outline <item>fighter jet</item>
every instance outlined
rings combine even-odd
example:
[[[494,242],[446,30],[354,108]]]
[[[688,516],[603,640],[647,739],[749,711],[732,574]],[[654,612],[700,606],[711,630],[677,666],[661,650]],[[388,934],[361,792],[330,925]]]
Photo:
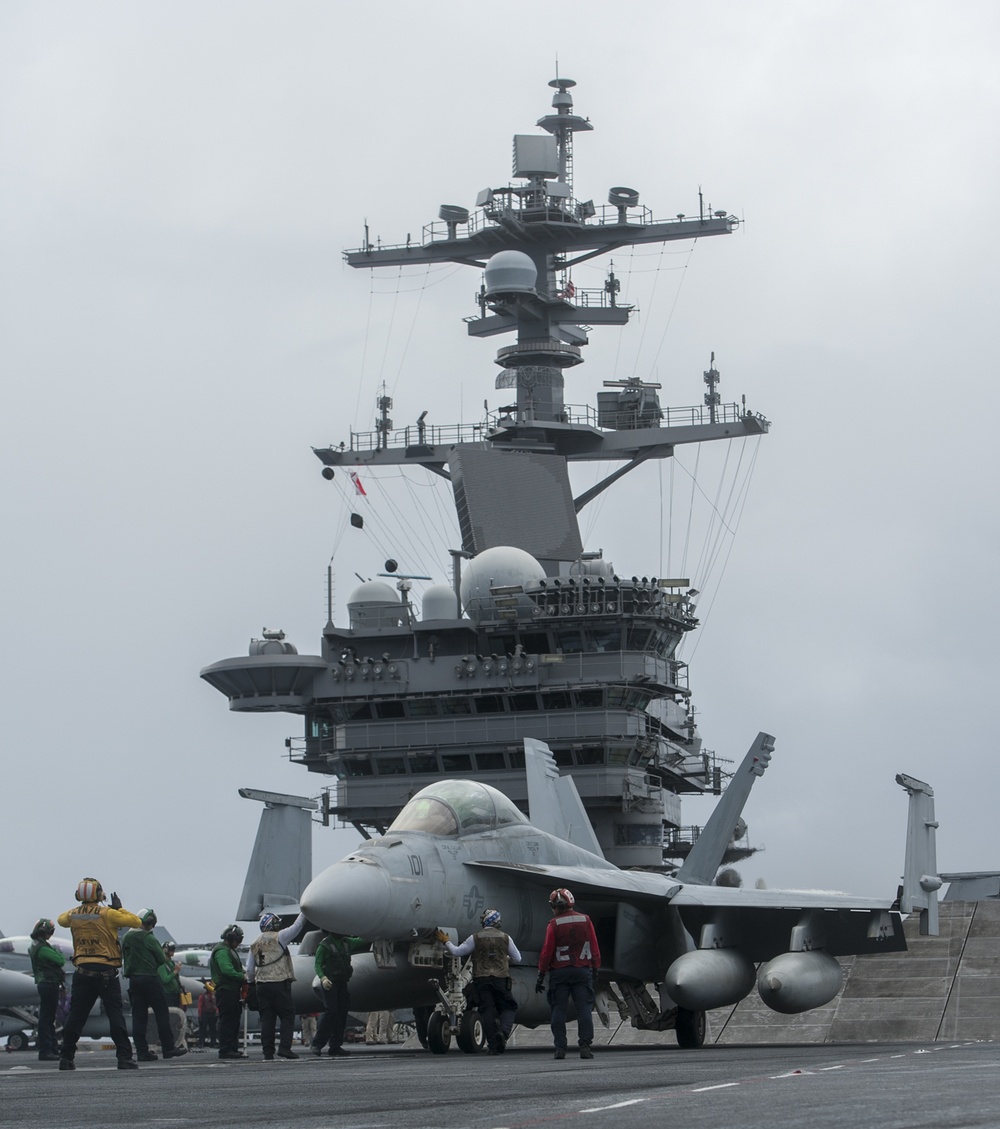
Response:
[[[35,1027],[39,997],[31,971],[29,950],[33,942],[29,936],[5,936],[0,933],[0,1036],[9,1036],[14,1050],[27,1045],[28,1037],[25,1033]],[[74,950],[70,939],[54,936],[50,942],[61,950],[67,958],[71,958]]]
[[[27,1048],[37,1024],[38,992],[32,975],[29,951],[33,942],[30,936],[23,935],[6,937],[0,934],[0,1037],[8,1035],[8,1045],[15,1049]],[[70,937],[55,935],[49,941],[66,956],[65,972],[68,992],[72,989],[74,945]],[[106,1036],[109,1031],[108,1021],[103,1009],[95,1009],[88,1018],[83,1030],[84,1036],[98,1038]],[[201,981],[181,976],[182,988],[196,996],[204,990]],[[126,980],[122,979],[123,1003],[125,1014],[130,1016],[130,1005]]]
[[[525,962],[511,971],[519,1023],[532,1028],[549,1020],[546,998],[532,991],[553,887],[568,886],[594,922],[604,960],[598,983],[598,1012],[604,1019],[611,1004],[638,1029],[674,1030],[681,1046],[701,1046],[705,1037],[705,1011],[737,1003],[756,986],[765,1005],[779,1012],[796,1013],[827,1004],[842,987],[841,956],[905,950],[899,902],[811,892],[745,889],[712,884],[753,781],[767,769],[774,739],[763,733],[758,736],[690,854],[677,874],[621,869],[604,859],[571,777],[560,777],[550,752],[542,742],[525,741],[532,823],[501,791],[473,780],[444,779],[417,792],[382,837],[369,840],[308,883],[300,902],[310,921],[326,930],[372,939],[375,954],[352,979],[352,1005],[361,1008],[437,1005],[426,1032],[431,1051],[445,1052],[454,1033],[463,1051],[481,1049],[474,1022],[465,1011],[460,986],[468,972],[432,938],[440,928],[461,939],[477,929],[483,908],[497,907]],[[908,831],[906,890],[915,909],[934,899],[933,812],[921,806]],[[905,776],[911,807],[927,804],[927,793]]]

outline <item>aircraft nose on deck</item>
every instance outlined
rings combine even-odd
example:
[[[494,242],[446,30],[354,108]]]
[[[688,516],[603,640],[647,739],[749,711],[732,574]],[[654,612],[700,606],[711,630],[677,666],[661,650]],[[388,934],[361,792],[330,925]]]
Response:
[[[23,973],[5,969],[0,969],[0,998],[4,1006],[15,1006],[19,1004],[25,1004],[38,1003],[38,992],[32,977]]]
[[[367,862],[345,861],[333,864],[310,882],[301,896],[300,904],[308,919],[319,927],[336,933],[369,937],[385,936],[384,928],[389,915],[391,895],[389,877],[381,866]]]

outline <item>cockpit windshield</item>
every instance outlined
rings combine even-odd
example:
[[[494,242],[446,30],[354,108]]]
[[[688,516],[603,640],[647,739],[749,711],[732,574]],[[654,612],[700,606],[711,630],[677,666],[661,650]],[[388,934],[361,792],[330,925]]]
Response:
[[[444,780],[428,786],[420,791],[401,811],[390,827],[389,831],[420,831],[439,836],[450,836],[493,829],[502,826],[527,822],[526,818],[507,796],[492,787],[468,780]]]

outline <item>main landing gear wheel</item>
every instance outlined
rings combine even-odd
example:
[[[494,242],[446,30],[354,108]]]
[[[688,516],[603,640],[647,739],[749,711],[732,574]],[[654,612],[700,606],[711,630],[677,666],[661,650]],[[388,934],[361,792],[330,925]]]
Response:
[[[451,1040],[450,1024],[446,1016],[436,1010],[429,1018],[427,1026],[427,1044],[432,1053],[443,1054],[448,1051]]]
[[[459,1022],[457,1042],[460,1049],[467,1054],[478,1054],[486,1047],[486,1037],[485,1028],[478,1011],[471,1009],[464,1012]]]
[[[678,1045],[685,1049],[697,1049],[704,1045],[707,1026],[705,1011],[695,1011],[679,1008],[675,1020],[675,1032]]]
[[[27,1050],[29,1045],[29,1035],[23,1032],[17,1032],[8,1036],[7,1043],[8,1050],[15,1051]]]

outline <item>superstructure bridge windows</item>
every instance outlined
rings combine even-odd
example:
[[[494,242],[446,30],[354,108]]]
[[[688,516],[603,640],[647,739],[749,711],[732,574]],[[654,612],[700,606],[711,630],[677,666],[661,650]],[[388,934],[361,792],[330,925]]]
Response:
[[[378,776],[407,774],[406,755],[391,753],[381,753],[376,756],[374,762]]]
[[[336,775],[340,779],[435,776],[444,774],[461,775],[498,772],[524,771],[523,745],[508,745],[502,748],[483,749],[473,752],[445,747],[405,752],[390,749],[338,755],[330,761]],[[641,740],[610,740],[602,744],[558,743],[553,745],[552,752],[559,768],[567,771],[604,765],[614,767],[645,766],[650,754],[649,745]]]
[[[437,755],[432,752],[415,752],[407,754],[406,760],[412,773],[416,775],[425,774],[436,774],[438,770],[438,762]]]
[[[306,734],[307,738],[320,739],[329,739],[332,735],[332,728],[329,720],[316,715],[312,715],[306,718]]]
[[[416,718],[432,716],[437,716],[439,712],[439,705],[437,697],[424,697],[412,698],[407,701],[406,705],[408,716]]]
[[[528,712],[537,711],[539,707],[538,695],[531,693],[513,694],[510,699],[511,707],[514,712]]]
[[[466,753],[450,752],[442,752],[440,759],[441,763],[442,771],[446,773],[467,773],[471,772],[472,766],[472,760],[470,754]]]
[[[375,716],[380,719],[396,719],[406,717],[406,712],[405,703],[398,700],[385,700],[374,703]]]
[[[472,713],[472,707],[470,698],[466,697],[448,697],[440,699],[441,708],[441,712],[446,715],[460,715]]]

